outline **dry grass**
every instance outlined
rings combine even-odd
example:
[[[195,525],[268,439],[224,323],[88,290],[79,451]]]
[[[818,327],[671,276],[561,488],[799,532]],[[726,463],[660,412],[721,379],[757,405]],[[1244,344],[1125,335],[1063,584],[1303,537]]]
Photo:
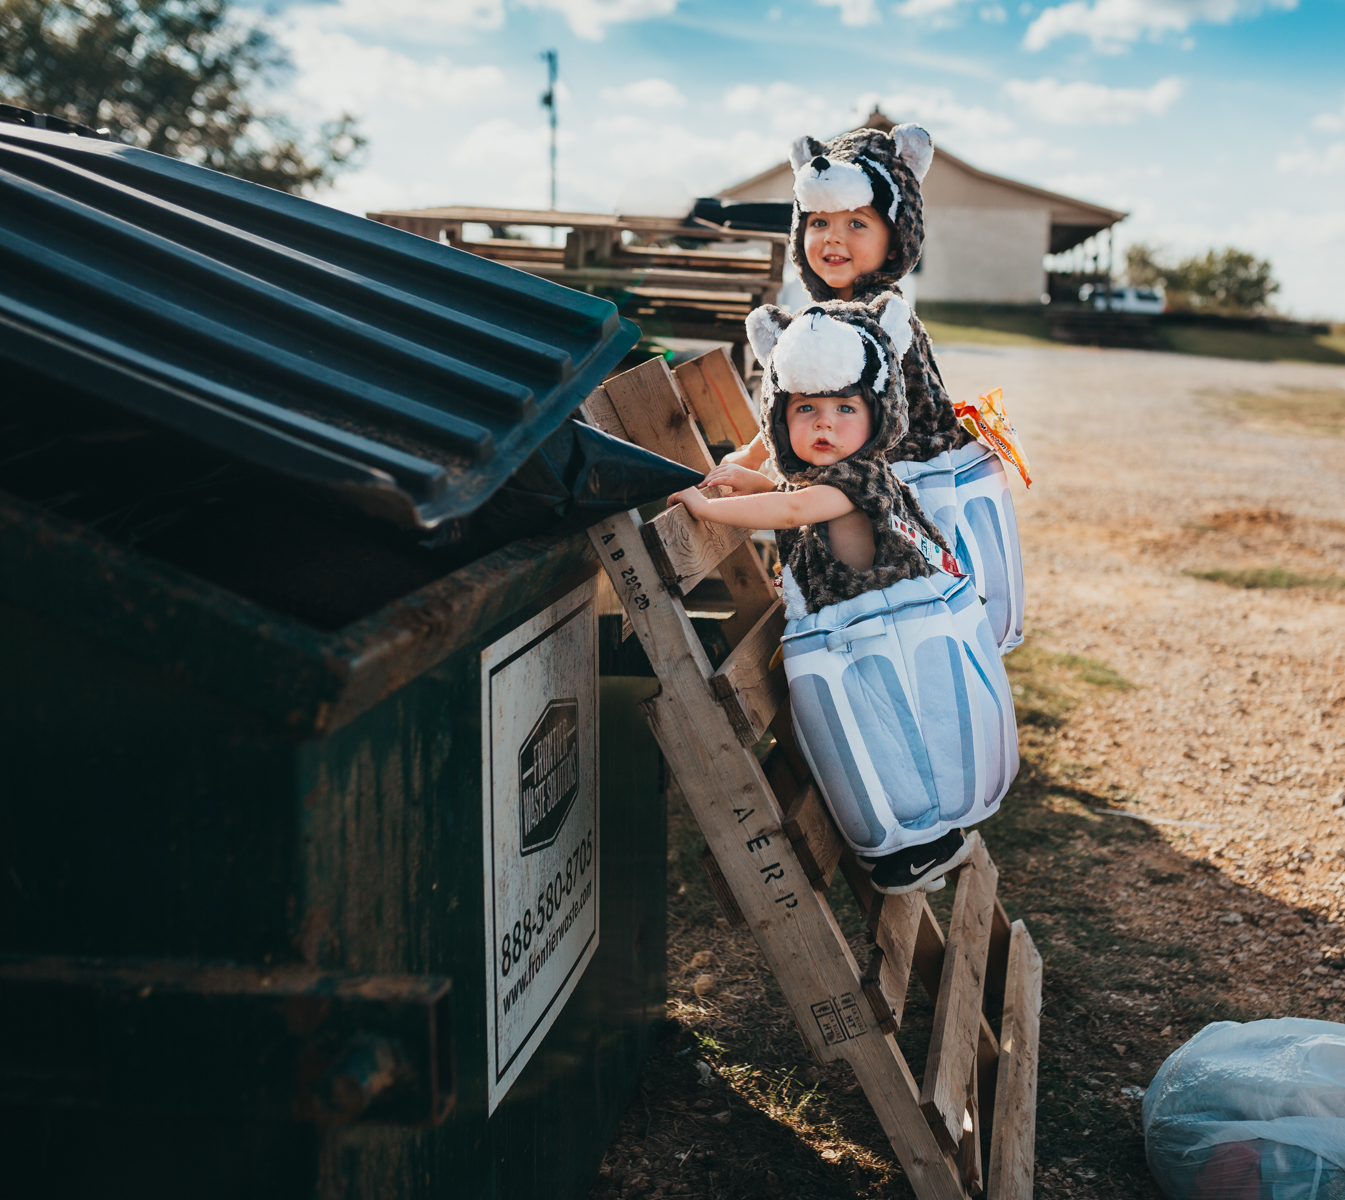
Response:
[[[1281,589],[1307,587],[1335,590],[1345,589],[1345,576],[1310,576],[1287,570],[1278,566],[1236,569],[1187,570],[1182,573],[1204,580],[1246,590],[1259,589]]]
[[[1345,337],[1338,332],[1322,335],[1299,335],[1213,328],[1191,325],[1160,325],[1161,336],[1172,350],[1185,354],[1264,362],[1291,361],[1334,364],[1345,364]]]
[[[1283,433],[1345,435],[1345,390],[1332,389],[1282,388],[1269,394],[1246,391],[1206,394],[1211,407],[1245,423]]]
[[[1210,868],[1174,854],[1150,826],[1098,814],[1123,802],[1113,789],[1093,787],[1070,732],[1072,717],[1134,687],[1105,663],[1083,655],[1051,653],[1037,636],[1007,659],[1019,714],[1024,767],[999,815],[981,828],[1001,870],[1001,895],[1012,917],[1028,920],[1046,961],[1038,1140],[1039,1195],[1149,1196],[1136,1097],[1121,1090],[1145,1086],[1166,1054],[1210,1020],[1250,1015],[1219,996],[1218,968],[1207,950],[1187,939],[1153,938],[1125,925],[1113,900],[1116,887],[1200,886]],[[873,1200],[911,1195],[887,1143],[846,1064],[813,1065],[749,933],[726,928],[697,862],[705,844],[685,803],[674,790],[670,807],[669,897],[670,1029],[646,1070],[639,1096],[626,1115],[592,1194],[595,1200],[661,1196]],[[899,1040],[919,1081],[930,1034],[933,1004],[914,983]],[[867,954],[863,921],[839,877],[829,896],[857,954]],[[698,997],[693,984],[706,973],[715,978],[714,991]],[[946,922],[952,889],[931,897]]]

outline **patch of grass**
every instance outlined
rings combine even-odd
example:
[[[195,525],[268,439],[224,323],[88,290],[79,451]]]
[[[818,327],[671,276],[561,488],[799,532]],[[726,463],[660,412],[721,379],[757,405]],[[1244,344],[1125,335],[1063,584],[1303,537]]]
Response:
[[[942,302],[917,303],[917,311],[935,344],[954,342],[1012,346],[1059,346],[1050,337],[1049,326],[1043,314],[1035,308],[1022,306]]]
[[[1337,333],[1313,336],[1232,330],[1183,325],[1159,325],[1159,333],[1169,348],[1179,353],[1254,361],[1300,361],[1337,364],[1345,364],[1345,337]]]
[[[1335,435],[1345,434],[1345,390],[1333,389],[1283,388],[1273,394],[1239,391],[1228,393],[1209,392],[1205,394],[1214,405],[1244,420],[1273,427],[1285,427],[1295,432]]]
[[[1242,589],[1286,589],[1308,587],[1336,590],[1345,589],[1345,576],[1308,576],[1276,566],[1238,569],[1217,569],[1202,571],[1184,570],[1183,574],[1196,578]]]
[[[1048,730],[1059,727],[1071,709],[1086,696],[1088,687],[1129,691],[1134,685],[1106,664],[1087,656],[1049,653],[1028,641],[1003,659],[1012,689],[1019,723]]]

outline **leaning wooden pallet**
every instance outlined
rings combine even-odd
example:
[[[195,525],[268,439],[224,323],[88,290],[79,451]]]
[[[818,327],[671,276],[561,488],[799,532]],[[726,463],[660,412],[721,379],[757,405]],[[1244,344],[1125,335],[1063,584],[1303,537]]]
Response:
[[[750,927],[809,1047],[820,1061],[848,1060],[920,1200],[959,1200],[986,1192],[991,1200],[1021,1200],[1032,1195],[1041,961],[1023,922],[1010,923],[995,894],[998,874],[978,833],[970,834],[974,850],[957,874],[952,914],[946,936],[921,892],[894,897],[878,894],[835,828],[793,738],[784,671],[769,664],[784,627],[783,609],[745,530],[698,522],[680,505],[645,523],[634,510],[594,526],[589,533],[661,684],[660,693],[644,705],[645,714],[705,836],[707,875],[731,923]],[[736,441],[757,428],[752,404],[726,355],[719,350],[671,371],[661,359],[611,379],[585,401],[587,418],[604,430],[702,471],[713,465],[704,436],[731,429]],[[684,598],[716,567],[733,597],[736,614],[724,625],[731,652],[718,670],[712,667],[686,613]],[[912,970],[935,1002],[934,1025],[922,1087],[918,1087],[896,1042]],[[832,912],[825,895],[838,868],[856,896],[874,941],[869,963],[860,968]],[[761,763],[752,749],[770,729],[775,743]],[[982,1129],[989,1128],[988,1163],[982,1164]]]

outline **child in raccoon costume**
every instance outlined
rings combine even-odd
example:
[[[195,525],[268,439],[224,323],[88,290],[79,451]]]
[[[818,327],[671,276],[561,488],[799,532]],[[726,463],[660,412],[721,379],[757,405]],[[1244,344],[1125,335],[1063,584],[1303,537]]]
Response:
[[[899,281],[916,267],[924,243],[921,183],[934,157],[931,139],[923,128],[907,123],[887,133],[864,128],[823,143],[807,136],[796,139],[789,156],[795,171],[792,255],[802,283],[814,300],[840,299],[871,303],[884,293],[900,294]],[[912,487],[982,594],[1002,654],[1022,642],[1024,586],[1016,520],[1006,474],[999,458],[958,423],[923,324],[911,314],[909,344],[900,361],[909,412],[909,430],[887,454],[894,472]],[[726,460],[752,469],[764,462],[768,448],[761,437]]]
[[[711,500],[694,488],[674,495],[696,518],[750,528],[776,528],[787,622],[782,647],[796,736],[842,833],[885,893],[936,889],[969,852],[962,828],[994,813],[1017,769],[1017,742],[1009,686],[984,608],[939,533],[885,459],[909,432],[901,359],[911,340],[910,309],[899,296],[886,295],[870,306],[829,300],[793,316],[768,305],[748,317],[749,337],[765,368],[761,404],[762,436],[783,483],[777,490],[765,476],[740,465],[720,464],[700,486],[725,485],[735,494]]]

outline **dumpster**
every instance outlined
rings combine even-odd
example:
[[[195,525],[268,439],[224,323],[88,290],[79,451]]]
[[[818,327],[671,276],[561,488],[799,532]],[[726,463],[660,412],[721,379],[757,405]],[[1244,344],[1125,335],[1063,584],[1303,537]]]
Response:
[[[585,1193],[664,1014],[665,817],[661,758],[636,705],[657,690],[581,527],[602,514],[686,485],[679,468],[630,448],[610,452],[570,414],[636,339],[609,304],[371,222],[98,139],[0,124],[0,371],[0,680],[0,1117],[6,1126],[5,1189],[15,1195],[140,1197],[575,1197]]]

